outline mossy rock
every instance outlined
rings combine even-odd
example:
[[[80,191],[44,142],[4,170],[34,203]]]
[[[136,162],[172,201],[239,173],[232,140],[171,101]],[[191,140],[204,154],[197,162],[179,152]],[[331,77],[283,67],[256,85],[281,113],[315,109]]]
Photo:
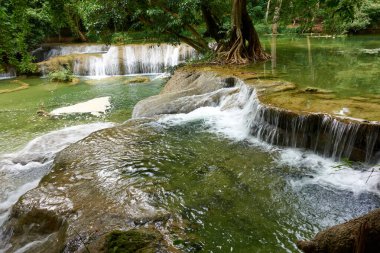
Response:
[[[134,229],[127,231],[113,231],[106,236],[105,249],[105,253],[130,253],[134,252],[145,253],[152,253],[156,252],[160,247],[161,242],[163,238],[159,233],[151,230],[145,229]]]
[[[126,84],[137,83],[145,83],[150,82],[150,78],[145,76],[138,76],[134,77],[125,81],[124,83]]]
[[[314,87],[308,87],[304,89],[301,91],[305,93],[318,94],[329,94],[333,93],[333,91],[324,89],[322,89]]]

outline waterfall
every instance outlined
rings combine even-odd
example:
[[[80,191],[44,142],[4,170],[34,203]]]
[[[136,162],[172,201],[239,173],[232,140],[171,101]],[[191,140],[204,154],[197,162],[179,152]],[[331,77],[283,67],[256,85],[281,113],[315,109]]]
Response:
[[[11,69],[12,70],[8,70],[8,72],[2,73],[0,73],[0,80],[6,79],[10,79],[16,77],[16,73],[15,70]]]
[[[163,121],[170,122],[181,122],[201,119],[206,122],[209,122],[212,126],[210,129],[238,140],[242,140],[249,139],[253,137],[272,146],[288,147],[312,151],[314,153],[326,158],[331,158],[336,161],[346,158],[355,161],[362,161],[371,164],[375,164],[379,158],[380,150],[380,126],[376,123],[347,120],[320,113],[299,114],[279,108],[268,106],[261,103],[254,88],[250,87],[239,81],[237,87],[227,88],[230,89],[240,89],[239,93],[220,97],[219,105],[215,107],[208,106],[200,108],[188,114],[182,114],[165,117]],[[216,92],[208,94],[213,97]],[[188,97],[189,101],[194,97]],[[229,94],[225,92],[223,94]]]
[[[204,130],[235,141],[243,141],[274,153],[278,165],[305,169],[309,171],[310,176],[294,181],[295,187],[300,184],[321,184],[351,191],[359,194],[363,192],[372,192],[379,195],[380,185],[380,175],[378,166],[371,167],[371,164],[379,164],[380,143],[379,136],[380,126],[374,123],[357,122],[334,118],[324,114],[307,114],[301,115],[281,109],[268,106],[261,103],[255,89],[238,80],[236,87],[219,89],[224,92],[214,91],[204,95],[183,97],[177,100],[180,105],[184,104],[182,100],[194,103],[194,97],[205,100],[205,96],[213,97],[217,94],[221,94],[216,105],[211,103],[187,113],[172,114],[161,117],[158,122],[162,124],[171,126],[197,122],[204,125]],[[338,162],[344,158],[366,162],[367,165],[348,166],[348,164]],[[171,101],[167,105],[173,108],[175,101]]]
[[[187,59],[195,57],[196,53],[194,49],[188,46],[184,45],[173,46],[168,44],[154,45],[152,44],[148,45],[144,45],[136,45],[112,46],[107,48],[103,45],[95,46],[61,46],[57,48],[53,48],[47,53],[45,58],[48,59],[57,56],[80,54],[82,55],[75,56],[71,65],[74,74],[80,76],[94,76],[98,77],[105,76],[136,74],[152,74],[163,73],[169,68],[179,64]],[[45,66],[41,65],[42,71]]]
[[[43,60],[47,60],[53,57],[62,56],[73,54],[87,54],[106,53],[109,49],[111,47],[104,45],[97,45],[93,44],[95,45],[73,45],[71,46],[67,45],[55,46],[50,49],[50,50],[44,52],[43,55]]]

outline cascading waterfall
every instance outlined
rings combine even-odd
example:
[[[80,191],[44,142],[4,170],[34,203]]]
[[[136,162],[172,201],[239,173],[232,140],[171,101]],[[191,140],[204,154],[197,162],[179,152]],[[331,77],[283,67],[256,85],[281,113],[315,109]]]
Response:
[[[240,81],[237,86],[240,90],[239,93],[222,97],[218,107],[206,107],[198,109],[186,116],[168,116],[169,121],[183,117],[187,119],[197,119],[201,118],[207,121],[212,121],[212,125],[216,126],[217,132],[221,131],[227,135],[240,136],[240,139],[245,139],[253,136],[260,140],[272,145],[286,147],[299,148],[309,150],[323,157],[339,161],[343,158],[347,158],[356,161],[362,161],[370,164],[374,164],[379,160],[380,146],[379,136],[380,128],[376,123],[349,121],[342,119],[337,119],[325,114],[308,114],[302,115],[285,110],[264,105],[259,100],[255,90]],[[237,89],[235,87],[228,89]]]
[[[175,114],[162,117],[159,122],[164,124],[173,125],[185,124],[189,122],[202,122],[207,130],[221,135],[236,141],[247,141],[271,152],[277,149],[278,157],[277,163],[288,166],[300,167],[310,170],[311,176],[294,184],[324,184],[359,193],[363,191],[373,192],[379,194],[380,186],[379,182],[380,176],[377,166],[373,167],[369,164],[378,164],[379,138],[380,127],[376,124],[342,121],[323,114],[317,114],[299,115],[288,111],[270,107],[260,103],[258,96],[255,89],[239,81],[235,87],[222,89],[232,91],[218,92],[222,94],[228,94],[220,97],[218,105],[210,104],[185,114]],[[355,159],[369,163],[358,170],[338,162],[343,158]],[[208,96],[215,96],[215,91]],[[187,97],[190,102],[194,97]]]
[[[43,54],[43,60],[47,60],[53,57],[74,54],[88,54],[105,53],[109,50],[110,46],[104,45],[74,45],[72,46],[56,46],[52,48]]]
[[[196,53],[194,49],[188,46],[184,45],[175,46],[166,44],[160,45],[137,45],[111,46],[106,52],[102,53],[96,52],[105,49],[101,46],[86,46],[78,47],[77,50],[75,46],[69,47],[60,47],[57,49],[51,49],[47,54],[47,59],[52,57],[78,53],[86,54],[74,58],[72,65],[73,74],[80,76],[93,76],[97,77],[118,75],[139,74],[154,74],[164,72],[167,68],[175,66],[187,59],[195,57]],[[43,65],[40,69],[44,69]]]

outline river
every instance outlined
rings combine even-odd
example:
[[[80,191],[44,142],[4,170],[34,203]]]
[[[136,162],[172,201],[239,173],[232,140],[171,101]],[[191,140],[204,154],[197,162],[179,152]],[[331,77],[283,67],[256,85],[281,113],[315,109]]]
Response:
[[[200,108],[190,113],[166,116],[140,123],[127,123],[133,125],[125,127],[121,124],[131,118],[132,109],[139,100],[159,93],[165,80],[149,74],[151,81],[144,83],[128,83],[132,76],[116,76],[104,78],[104,70],[97,78],[81,77],[80,83],[75,85],[52,83],[40,78],[19,78],[0,81],[0,89],[12,89],[25,82],[29,88],[0,95],[0,224],[6,222],[12,206],[22,194],[37,186],[41,178],[48,173],[47,182],[55,182],[59,187],[71,189],[73,203],[92,191],[76,187],[78,182],[87,185],[85,177],[94,172],[93,178],[106,193],[108,201],[119,201],[140,215],[157,211],[170,213],[177,225],[169,226],[168,239],[175,247],[185,252],[297,252],[295,240],[313,237],[320,230],[366,213],[371,210],[380,207],[379,173],[376,167],[325,158],[301,149],[272,146],[250,135],[245,123],[255,96],[241,88],[239,99],[243,99],[240,105],[225,110],[225,104],[230,103],[231,97],[226,97],[219,106]],[[367,97],[380,95],[379,82],[374,76],[380,65],[377,41],[367,37],[349,38],[279,38],[275,44],[271,38],[263,39],[267,49],[272,48],[272,62],[249,67],[249,71],[256,71],[269,78],[283,78],[303,87],[315,87],[332,90],[343,97]],[[77,156],[83,158],[73,162],[80,169],[71,176],[76,178],[75,184],[58,171],[49,174],[54,158],[59,151],[95,131],[117,125],[120,130],[101,132],[77,144],[85,149]],[[106,110],[95,115],[89,113],[47,117],[36,115],[39,110],[50,112],[56,109],[88,101],[97,98],[107,98]],[[31,237],[30,241],[21,240],[20,252],[32,252],[40,238]],[[83,206],[91,205],[91,201],[101,201],[95,206],[109,203],[99,195],[93,199],[82,198]],[[132,200],[123,200],[127,194],[132,194]],[[94,167],[91,172],[87,171],[86,165]],[[99,162],[96,166],[87,157]],[[364,66],[365,72],[357,72]],[[70,147],[65,153],[71,154]]]

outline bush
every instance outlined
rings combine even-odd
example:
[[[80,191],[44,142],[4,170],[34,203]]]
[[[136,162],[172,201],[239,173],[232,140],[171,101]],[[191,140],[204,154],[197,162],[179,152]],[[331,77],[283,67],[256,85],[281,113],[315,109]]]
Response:
[[[49,80],[55,82],[72,82],[73,80],[73,75],[71,71],[67,69],[62,69],[62,70],[50,72],[48,75]]]
[[[257,32],[257,33],[262,34],[270,34],[272,33],[271,26],[270,24],[258,23],[256,25],[255,23],[255,28]]]

